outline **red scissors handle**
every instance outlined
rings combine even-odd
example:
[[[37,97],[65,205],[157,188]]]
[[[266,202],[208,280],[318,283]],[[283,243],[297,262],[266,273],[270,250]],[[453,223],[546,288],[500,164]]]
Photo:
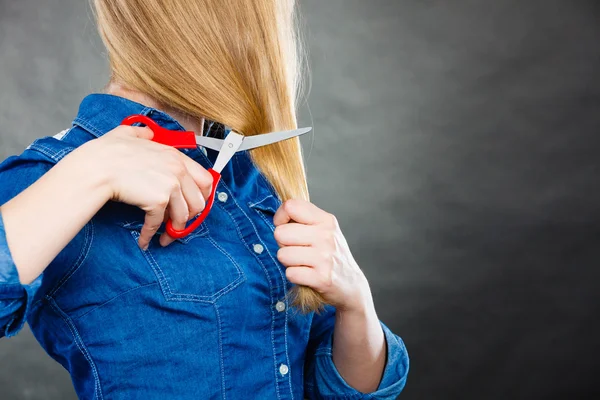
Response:
[[[186,236],[195,230],[205,219],[212,208],[214,201],[217,186],[221,178],[221,174],[209,167],[208,172],[210,172],[213,177],[213,182],[211,192],[206,202],[205,207],[203,210],[189,226],[182,230],[177,230],[173,228],[171,219],[168,220],[166,224],[166,230],[169,235],[174,238],[182,238]]]
[[[169,130],[160,126],[149,117],[141,115],[131,115],[123,120],[121,125],[132,125],[136,123],[144,124],[154,132],[154,136],[152,141],[178,148],[191,148],[195,149],[197,147],[196,138],[194,132]],[[205,204],[205,208],[195,219],[191,224],[182,230],[177,230],[173,228],[171,218],[166,222],[166,231],[172,237],[177,239],[185,237],[196,229],[204,220],[212,208],[217,186],[221,177],[220,173],[211,168],[207,170],[213,177],[213,182],[211,192]]]
[[[140,123],[145,125],[155,133],[152,141],[177,148],[190,148],[195,149],[197,146],[195,133],[190,131],[175,131],[164,128],[159,125],[149,117],[141,115],[131,115],[122,121],[121,125],[132,125],[135,123]]]

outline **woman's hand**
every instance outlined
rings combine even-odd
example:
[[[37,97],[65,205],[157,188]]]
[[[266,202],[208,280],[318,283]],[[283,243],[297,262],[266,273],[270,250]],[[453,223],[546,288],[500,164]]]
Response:
[[[276,257],[286,268],[286,276],[293,283],[311,287],[320,293],[328,303],[336,306],[336,317],[333,338],[332,358],[338,372],[350,386],[363,393],[375,391],[380,383],[385,366],[387,354],[386,339],[377,316],[367,280],[355,261],[334,215],[327,213],[308,201],[300,200],[286,200],[274,215],[275,238],[280,247]]]
[[[372,299],[367,279],[355,261],[353,257],[335,216],[304,200],[291,199],[284,202],[276,212],[273,219],[275,227],[274,236],[280,247],[276,257],[286,268],[286,276],[290,282],[311,287],[321,294],[328,303],[334,305],[338,310],[363,312],[371,305]]]
[[[175,229],[184,229],[188,220],[202,211],[205,205],[205,200],[210,194],[213,179],[210,173],[199,164],[175,148],[151,141],[153,133],[149,128],[143,127],[119,126],[98,139],[87,142],[73,152],[80,152],[79,157],[87,163],[93,162],[94,168],[101,170],[108,193],[109,199],[137,206],[146,212],[146,216],[139,240],[139,246],[145,249],[161,224],[170,218]],[[166,232],[161,235],[160,242],[165,247],[174,240]]]
[[[2,215],[13,260],[17,268],[20,280],[24,284],[30,283],[43,272],[50,263],[109,200],[121,201],[141,208],[147,212],[139,241],[140,247],[145,248],[163,221],[171,217],[175,229],[183,229],[189,217],[198,213],[204,208],[205,200],[209,195],[213,180],[209,172],[178,150],[152,141],[153,133],[149,128],[120,126],[100,137],[85,143],[66,156],[35,182],[2,206]],[[163,247],[174,240],[165,233],[159,238]]]

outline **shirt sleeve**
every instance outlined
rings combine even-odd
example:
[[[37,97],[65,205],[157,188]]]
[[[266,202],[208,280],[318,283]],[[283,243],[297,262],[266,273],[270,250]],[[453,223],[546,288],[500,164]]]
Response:
[[[41,276],[28,285],[21,285],[18,273],[11,256],[7,242],[2,215],[0,212],[0,337],[6,336],[8,337],[13,336],[22,329],[36,292],[39,288],[41,284]]]
[[[376,391],[369,393],[362,393],[348,385],[338,372],[332,358],[332,347],[335,318],[335,308],[327,306],[325,311],[321,315],[315,314],[311,329],[305,368],[305,394],[310,399],[346,400],[363,399],[395,399],[399,396],[405,385],[409,368],[409,359],[405,345],[401,338],[393,333],[384,323],[380,321],[385,336],[387,347],[387,357],[384,372],[380,383]]]
[[[19,276],[8,246],[3,216],[0,212],[0,338],[14,336],[22,329],[29,313],[35,296],[42,283],[42,274],[29,284],[23,285],[20,281]],[[44,162],[40,159],[27,159],[32,152],[26,150],[22,156],[12,156],[0,163],[0,205],[6,203],[25,189],[50,169],[51,164]]]

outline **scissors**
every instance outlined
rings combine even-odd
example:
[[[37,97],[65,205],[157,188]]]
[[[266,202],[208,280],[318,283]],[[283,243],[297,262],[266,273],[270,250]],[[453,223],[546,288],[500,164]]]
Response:
[[[125,118],[120,125],[132,125],[136,123],[144,124],[154,132],[153,141],[181,149],[185,148],[196,149],[199,145],[219,152],[213,167],[208,169],[213,178],[212,188],[203,210],[192,223],[182,230],[173,229],[171,218],[166,222],[166,231],[173,238],[183,238],[196,229],[205,219],[212,208],[217,186],[221,177],[221,172],[237,151],[243,151],[289,139],[310,132],[312,128],[303,128],[294,130],[275,132],[247,137],[232,131],[223,139],[196,135],[193,131],[179,131],[163,128],[150,118],[142,115],[136,114]]]

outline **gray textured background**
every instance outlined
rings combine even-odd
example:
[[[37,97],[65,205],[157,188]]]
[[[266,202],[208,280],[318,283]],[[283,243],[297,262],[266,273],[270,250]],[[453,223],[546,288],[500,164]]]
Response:
[[[357,260],[369,277],[381,318],[406,340],[411,360],[411,370],[403,399],[542,399],[593,398],[600,395],[598,380],[600,333],[597,322],[600,308],[597,286],[600,234],[598,185],[600,138],[600,4],[596,1],[566,1],[302,0],[314,81],[308,108],[303,108],[302,123],[315,125],[314,137],[304,138],[313,203],[337,215]],[[101,88],[107,77],[106,61],[85,0],[0,0],[0,158],[20,152],[35,137],[53,134],[69,126],[83,95]],[[41,350],[27,329],[15,338],[0,341],[0,399],[73,399],[69,376]]]

